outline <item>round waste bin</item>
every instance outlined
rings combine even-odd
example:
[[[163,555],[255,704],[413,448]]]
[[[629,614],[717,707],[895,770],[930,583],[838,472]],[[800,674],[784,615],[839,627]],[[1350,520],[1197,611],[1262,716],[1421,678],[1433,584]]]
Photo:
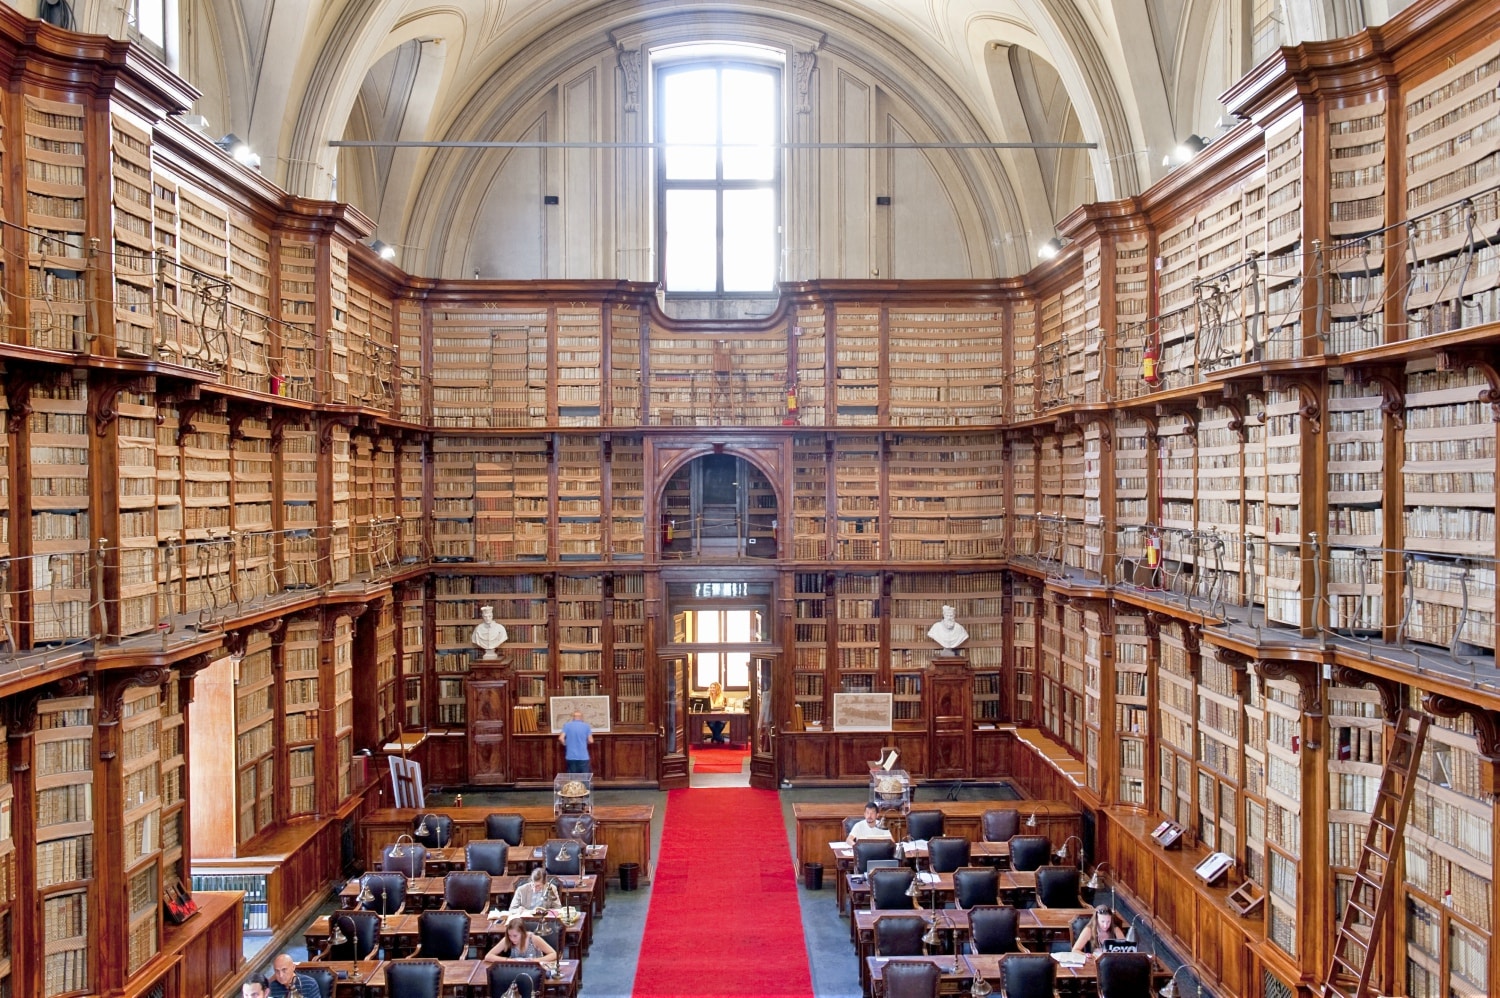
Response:
[[[822,863],[808,862],[803,865],[803,875],[804,885],[807,890],[821,890],[823,886],[823,878],[824,868]]]
[[[639,865],[635,863],[622,863],[619,867],[619,878],[621,891],[636,891],[639,884]]]

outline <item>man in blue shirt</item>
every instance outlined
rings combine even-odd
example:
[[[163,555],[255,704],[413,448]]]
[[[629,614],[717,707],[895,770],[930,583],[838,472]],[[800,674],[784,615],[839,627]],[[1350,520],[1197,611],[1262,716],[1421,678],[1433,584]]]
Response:
[[[273,961],[272,975],[268,983],[268,990],[271,998],[287,998],[292,995],[298,998],[325,998],[321,995],[317,982],[310,976],[297,972],[295,963],[289,954],[282,954]]]
[[[566,773],[591,773],[589,747],[593,742],[592,728],[583,718],[582,710],[574,709],[569,721],[565,722],[559,735],[559,741],[565,746]]]

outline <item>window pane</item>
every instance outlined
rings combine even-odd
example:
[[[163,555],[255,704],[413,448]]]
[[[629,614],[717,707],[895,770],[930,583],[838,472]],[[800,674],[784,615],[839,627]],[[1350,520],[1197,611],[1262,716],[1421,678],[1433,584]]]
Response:
[[[773,74],[765,71],[727,68],[723,73],[724,179],[772,180],[774,176],[776,99]]]
[[[665,262],[664,273],[666,290],[676,292],[712,292],[716,290],[717,227],[715,190],[667,190],[665,194],[666,203]]]
[[[749,663],[750,657],[748,653],[732,653],[727,655],[726,687],[735,689],[748,688],[749,682]]]
[[[723,641],[722,613],[718,611],[699,611],[700,628],[698,640],[707,643],[717,643]]]
[[[695,655],[695,679],[694,686],[701,689],[705,689],[711,684],[720,681],[720,655],[716,653]]]
[[[724,192],[724,290],[728,292],[769,291],[773,289],[776,273],[776,226],[774,193],[769,189],[729,190]]]
[[[668,147],[663,152],[667,179],[715,179],[717,164],[717,118],[718,98],[716,73],[711,67],[666,74],[663,78],[663,141]]]
[[[728,623],[726,641],[732,643],[750,642],[756,640],[756,636],[752,633],[751,622],[752,613],[748,610],[734,610],[726,613]]]

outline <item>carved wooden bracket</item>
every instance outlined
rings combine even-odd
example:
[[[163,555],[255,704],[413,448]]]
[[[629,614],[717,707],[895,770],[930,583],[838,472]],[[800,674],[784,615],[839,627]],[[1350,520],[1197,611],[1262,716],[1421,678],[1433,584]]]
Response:
[[[128,689],[139,688],[160,687],[170,679],[170,670],[160,665],[105,673],[101,677],[97,700],[96,729],[114,728],[121,719],[124,695]],[[116,757],[113,740],[102,737],[99,740],[101,761],[109,761]],[[100,731],[101,736],[107,733]]]
[[[1484,377],[1489,386],[1480,393],[1479,401],[1490,404],[1492,412],[1492,421],[1500,423],[1500,372],[1486,354],[1474,349],[1450,349],[1436,351],[1437,368],[1441,371],[1452,371],[1470,367],[1477,369]]]
[[[1227,428],[1236,434],[1241,443],[1245,443],[1247,438],[1244,405],[1240,400],[1230,397],[1227,391],[1221,399],[1214,400],[1208,396],[1200,396],[1199,405],[1205,408],[1216,406],[1228,409],[1233,415],[1228,424]]]
[[[1321,415],[1321,408],[1318,391],[1310,381],[1304,378],[1281,375],[1274,375],[1267,378],[1267,388],[1281,390],[1294,389],[1298,392],[1299,400],[1298,416],[1306,421],[1314,434],[1322,434]]]
[[[1111,425],[1108,421],[1090,415],[1082,417],[1083,426],[1097,425],[1102,448],[1106,451],[1113,451],[1113,438]]]
[[[325,641],[331,641],[334,637],[338,620],[343,617],[348,617],[352,623],[357,620],[370,608],[371,604],[360,602],[351,602],[336,605],[329,608],[327,613],[322,616],[320,627],[320,638]]]
[[[1422,706],[1430,713],[1438,717],[1453,718],[1466,714],[1472,719],[1479,754],[1487,761],[1493,763],[1500,762],[1500,712],[1490,710],[1444,695],[1433,693],[1423,693]]]
[[[1381,411],[1391,422],[1394,429],[1405,429],[1405,398],[1404,389],[1393,373],[1384,370],[1356,369],[1355,376],[1360,383],[1372,385],[1380,389],[1382,398]]]
[[[290,425],[300,423],[303,418],[303,413],[292,411],[273,415],[270,424],[270,433],[273,447],[280,448],[285,428]]]
[[[1298,685],[1302,702],[1301,713],[1310,718],[1320,721],[1324,714],[1321,683],[1318,666],[1312,663],[1277,660],[1259,660],[1257,670],[1262,678],[1268,680],[1291,680]],[[1310,749],[1320,748],[1320,743],[1309,738],[1307,744]]]
[[[1185,432],[1196,439],[1199,427],[1198,422],[1198,411],[1195,404],[1191,405],[1182,403],[1175,404],[1160,402],[1156,404],[1155,411],[1158,420],[1173,416],[1181,416],[1185,422]]]
[[[31,398],[31,389],[44,382],[28,368],[11,372],[6,381],[6,389],[8,409],[7,430],[11,433],[18,433],[26,424],[32,411]]]
[[[1183,643],[1186,651],[1191,655],[1199,655],[1201,650],[1202,625],[1198,623],[1188,623],[1183,628]]]
[[[1399,716],[1404,701],[1402,684],[1390,679],[1369,675],[1349,666],[1335,666],[1332,672],[1333,681],[1350,686],[1372,686],[1380,696],[1383,719],[1388,723],[1394,723]]]
[[[1146,427],[1145,437],[1149,445],[1155,445],[1159,438],[1159,425],[1154,413],[1141,413],[1140,418]]]
[[[272,409],[269,405],[247,404],[242,406],[231,407],[229,419],[229,435],[231,441],[239,441],[245,439],[242,432],[243,421],[248,418],[271,419]]]
[[[0,702],[0,718],[6,726],[8,740],[18,740],[27,736],[35,730],[37,718],[37,706],[50,692],[48,686],[38,686],[10,696]],[[13,753],[12,760],[17,757]]]
[[[356,419],[346,416],[337,416],[324,419],[319,427],[318,434],[318,454],[327,454],[331,452],[334,429],[340,427],[351,430],[358,424]]]
[[[223,404],[223,400],[207,397],[182,402],[179,406],[177,444],[182,445],[186,437],[196,431],[195,421],[198,416],[208,412],[218,410]]]
[[[152,381],[148,378],[134,378],[132,379],[112,379],[105,381],[96,397],[95,420],[95,434],[102,438],[107,434],[109,426],[118,418],[117,400],[120,393],[125,392],[134,393],[151,391]]]

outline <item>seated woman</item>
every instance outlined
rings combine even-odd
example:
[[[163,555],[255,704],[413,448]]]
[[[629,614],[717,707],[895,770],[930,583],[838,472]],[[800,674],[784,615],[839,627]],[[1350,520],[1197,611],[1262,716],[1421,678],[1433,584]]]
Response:
[[[1080,953],[1090,952],[1101,944],[1103,940],[1125,940],[1127,932],[1122,920],[1106,905],[1099,905],[1094,909],[1094,913],[1072,946],[1072,951]]]
[[[486,961],[493,962],[502,959],[530,959],[542,961],[556,961],[557,952],[543,939],[528,930],[520,917],[514,917],[507,922],[503,938],[482,957]]]
[[[539,909],[560,906],[558,896],[554,887],[547,882],[544,866],[537,866],[531,872],[529,879],[517,888],[512,898],[509,908],[510,913],[529,912]]]
[[[727,708],[727,702],[724,696],[721,684],[713,681],[708,688],[709,711],[714,712],[721,712]],[[709,720],[707,723],[711,733],[711,743],[725,743],[724,730],[726,724],[725,720]]]

